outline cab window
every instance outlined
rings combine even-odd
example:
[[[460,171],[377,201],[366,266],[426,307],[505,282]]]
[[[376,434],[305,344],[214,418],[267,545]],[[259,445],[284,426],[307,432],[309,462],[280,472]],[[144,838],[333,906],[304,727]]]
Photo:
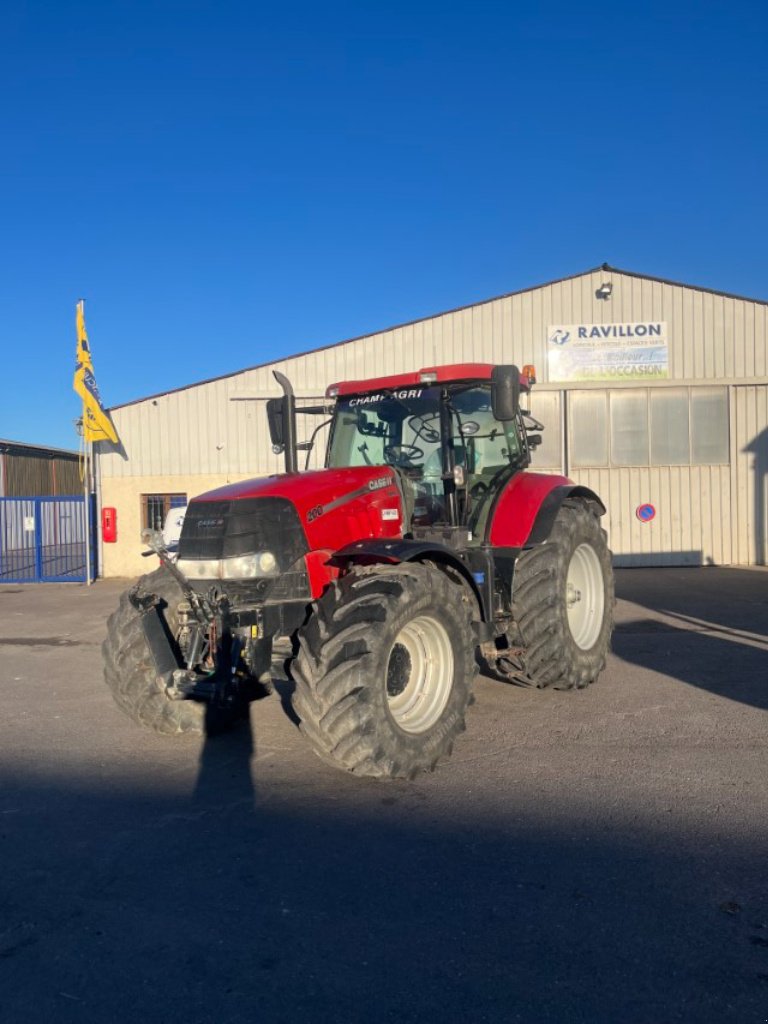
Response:
[[[452,416],[454,455],[456,464],[464,466],[470,487],[473,482],[481,481],[487,483],[521,454],[515,421],[503,423],[494,418],[491,406],[491,391],[489,386],[475,386],[455,393],[451,396],[450,405]]]

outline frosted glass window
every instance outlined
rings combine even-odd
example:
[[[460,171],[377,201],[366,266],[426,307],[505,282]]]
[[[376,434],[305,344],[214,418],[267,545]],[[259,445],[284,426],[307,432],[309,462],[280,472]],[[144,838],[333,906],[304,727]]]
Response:
[[[608,462],[608,427],[607,394],[602,391],[573,391],[568,396],[570,415],[570,465],[575,468],[599,467],[606,466]]]
[[[532,464],[534,469],[562,469],[560,409],[560,394],[556,392],[546,392],[534,391],[530,396],[523,398],[523,404],[530,402],[527,406],[536,420],[542,423],[545,429],[541,433],[543,443],[532,452]]]
[[[651,391],[651,465],[681,465],[688,464],[690,460],[689,429],[689,400],[688,389],[659,389]]]
[[[618,466],[648,465],[649,453],[648,420],[648,400],[646,390],[613,392],[610,397],[611,421],[611,464]]]
[[[692,463],[697,464],[728,464],[729,458],[728,401],[726,388],[691,388],[691,435]]]

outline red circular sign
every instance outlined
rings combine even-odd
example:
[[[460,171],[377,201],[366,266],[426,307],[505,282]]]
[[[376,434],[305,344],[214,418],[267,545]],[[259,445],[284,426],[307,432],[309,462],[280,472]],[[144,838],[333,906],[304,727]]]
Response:
[[[652,521],[656,515],[656,510],[654,505],[649,503],[645,503],[638,506],[636,510],[636,517],[642,522],[646,523]]]

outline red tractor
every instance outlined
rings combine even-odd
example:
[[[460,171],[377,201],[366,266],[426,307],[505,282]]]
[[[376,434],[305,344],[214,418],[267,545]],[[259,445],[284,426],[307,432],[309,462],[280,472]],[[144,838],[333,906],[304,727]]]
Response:
[[[290,382],[276,373],[285,394],[266,403],[274,449],[285,453],[286,473],[220,488],[193,499],[186,514],[175,561],[156,537],[149,539],[162,564],[125,593],[109,622],[104,648],[106,680],[118,704],[136,721],[168,734],[209,731],[236,719],[269,676],[274,638],[292,638],[293,704],[304,734],[320,757],[345,770],[376,777],[410,777],[448,755],[463,725],[478,660],[502,678],[524,685],[576,690],[594,681],[604,667],[612,630],[613,588],[611,558],[599,520],[606,510],[596,494],[563,476],[526,472],[542,428],[520,404],[534,381],[532,368],[463,364],[334,385],[327,390],[328,404],[297,409]],[[331,418],[325,469],[297,473],[297,450],[309,451],[312,442],[296,443],[296,413]]]

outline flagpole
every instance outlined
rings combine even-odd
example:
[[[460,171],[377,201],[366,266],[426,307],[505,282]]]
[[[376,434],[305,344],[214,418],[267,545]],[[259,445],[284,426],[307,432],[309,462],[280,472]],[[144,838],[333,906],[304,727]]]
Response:
[[[85,476],[84,481],[84,495],[85,561],[87,585],[91,585],[96,566],[90,542],[92,529],[95,533],[96,524],[92,523],[91,490],[95,485],[93,441],[105,439],[117,445],[119,440],[113,424],[108,414],[103,408],[94,376],[92,360],[84,320],[84,301],[80,300],[76,307],[77,354],[73,388],[81,396],[83,404],[82,428]]]
[[[91,572],[90,523],[91,514],[90,505],[90,484],[92,449],[92,441],[85,441],[85,458],[84,491],[85,517],[84,515],[85,533],[86,582],[87,587],[91,585]],[[86,413],[84,408],[84,423]]]

